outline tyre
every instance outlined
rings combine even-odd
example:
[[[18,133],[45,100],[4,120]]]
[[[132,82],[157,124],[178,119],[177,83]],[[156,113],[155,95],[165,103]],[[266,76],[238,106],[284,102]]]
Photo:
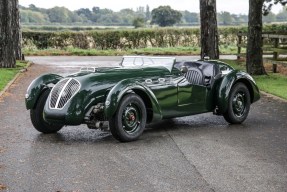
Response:
[[[64,125],[53,124],[46,122],[43,117],[43,110],[50,92],[50,90],[45,90],[40,96],[36,104],[35,108],[30,110],[30,115],[32,123],[35,129],[45,134],[55,133],[59,131],[63,126]]]
[[[242,83],[237,83],[232,87],[228,100],[228,107],[227,111],[223,115],[226,121],[232,124],[239,124],[243,122],[247,117],[250,109],[251,100],[250,98],[250,94],[248,88]]]
[[[143,101],[138,95],[134,94],[126,94],[121,100],[117,110],[113,117],[109,120],[109,124],[112,135],[118,140],[122,142],[127,142],[136,140],[140,137],[144,130],[146,123],[147,114],[145,105]]]

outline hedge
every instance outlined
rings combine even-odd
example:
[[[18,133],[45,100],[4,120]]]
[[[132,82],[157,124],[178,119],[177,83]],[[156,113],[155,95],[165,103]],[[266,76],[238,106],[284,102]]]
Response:
[[[27,49],[43,49],[52,48],[65,49],[63,48],[99,49],[103,50],[108,49],[114,49],[121,50],[151,47],[174,47],[178,46],[185,47],[200,47],[200,30],[197,28],[157,28],[155,29],[133,29],[103,30],[99,30],[76,32],[33,32],[29,31],[23,32],[23,47]],[[219,35],[220,45],[237,45],[237,33],[240,31],[247,32],[247,27],[223,27],[219,29]],[[286,26],[275,25],[265,27],[264,31],[269,31],[278,29],[282,30],[286,30]]]

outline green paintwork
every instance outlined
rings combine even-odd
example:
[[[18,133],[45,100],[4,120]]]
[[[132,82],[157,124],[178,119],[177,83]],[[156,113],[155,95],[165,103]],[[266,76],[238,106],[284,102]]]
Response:
[[[121,99],[127,92],[131,91],[135,92],[140,91],[148,96],[148,98],[152,104],[153,114],[153,116],[154,120],[158,120],[162,119],[162,113],[156,97],[152,91],[147,87],[143,84],[140,83],[140,82],[129,79],[125,79],[116,84],[111,90],[108,95],[105,102],[105,109],[104,113],[107,118],[111,118],[116,111],[120,102]]]
[[[258,89],[252,77],[246,73],[236,70],[224,63],[215,61],[203,61],[219,67],[226,66],[230,72],[226,75],[217,75],[212,85],[194,85],[187,81],[179,69],[174,67],[171,71],[167,68],[162,66],[113,67],[107,68],[97,68],[95,72],[87,71],[83,71],[64,78],[72,78],[78,81],[81,85],[79,90],[68,102],[62,109],[52,109],[49,105],[50,95],[44,108],[44,117],[47,122],[56,123],[67,125],[78,125],[86,122],[94,106],[100,103],[104,106],[103,113],[105,119],[110,119],[115,113],[123,96],[128,93],[134,93],[140,96],[145,103],[148,111],[148,123],[158,121],[162,119],[185,116],[195,114],[214,111],[217,106],[222,114],[227,110],[228,97],[232,87],[236,82],[240,81],[246,84],[250,92],[251,97],[251,102],[255,102],[260,98]],[[32,109],[43,89],[48,88],[48,85],[57,83],[63,77],[53,74],[46,74],[35,79],[28,88],[27,93],[29,96],[26,100],[26,105],[27,109]]]
[[[59,80],[63,78],[63,77],[56,74],[45,74],[41,76],[40,76],[32,81],[32,82],[28,88],[27,91],[26,95],[27,95],[25,100],[26,102],[26,107],[27,109],[31,109],[34,108],[35,104],[36,103],[38,98],[41,94],[44,89],[47,89],[49,84],[56,84]]]
[[[255,82],[251,76],[244,72],[236,70],[234,70],[223,78],[217,93],[218,94],[217,97],[218,98],[217,102],[219,109],[220,112],[223,113],[227,111],[228,99],[229,94],[233,85],[238,82],[243,82],[248,88],[250,92],[251,98],[251,103],[253,103],[258,100],[259,100],[260,96],[259,90],[255,83]]]

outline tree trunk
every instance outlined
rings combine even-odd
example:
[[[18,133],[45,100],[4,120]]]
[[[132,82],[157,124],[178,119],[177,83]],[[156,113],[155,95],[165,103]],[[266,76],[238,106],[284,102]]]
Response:
[[[15,67],[16,63],[16,58],[20,59],[21,57],[21,42],[19,17],[18,0],[1,0],[0,3],[0,67],[5,68]]]
[[[218,34],[217,19],[216,4],[216,0],[200,0],[200,10],[201,30],[201,57],[203,60],[204,56],[208,56],[212,59],[219,59]]]
[[[249,13],[248,34],[247,52],[246,57],[246,65],[247,71],[249,74],[256,75],[261,75],[266,74],[266,72],[263,65],[263,52],[262,48],[263,44],[262,35],[262,11],[264,0],[249,0]]]
[[[21,60],[22,59],[21,44],[22,36],[20,22],[19,5],[18,0],[12,0],[13,5],[11,6],[13,7],[12,12],[12,25],[13,39],[14,39],[13,43],[15,54],[17,60]]]

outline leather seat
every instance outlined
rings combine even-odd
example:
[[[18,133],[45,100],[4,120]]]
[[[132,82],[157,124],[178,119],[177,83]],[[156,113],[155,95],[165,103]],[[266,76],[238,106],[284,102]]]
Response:
[[[187,73],[184,74],[184,75],[188,81],[189,82],[192,84],[197,85],[203,85],[203,75],[201,71],[197,68],[189,68]]]

